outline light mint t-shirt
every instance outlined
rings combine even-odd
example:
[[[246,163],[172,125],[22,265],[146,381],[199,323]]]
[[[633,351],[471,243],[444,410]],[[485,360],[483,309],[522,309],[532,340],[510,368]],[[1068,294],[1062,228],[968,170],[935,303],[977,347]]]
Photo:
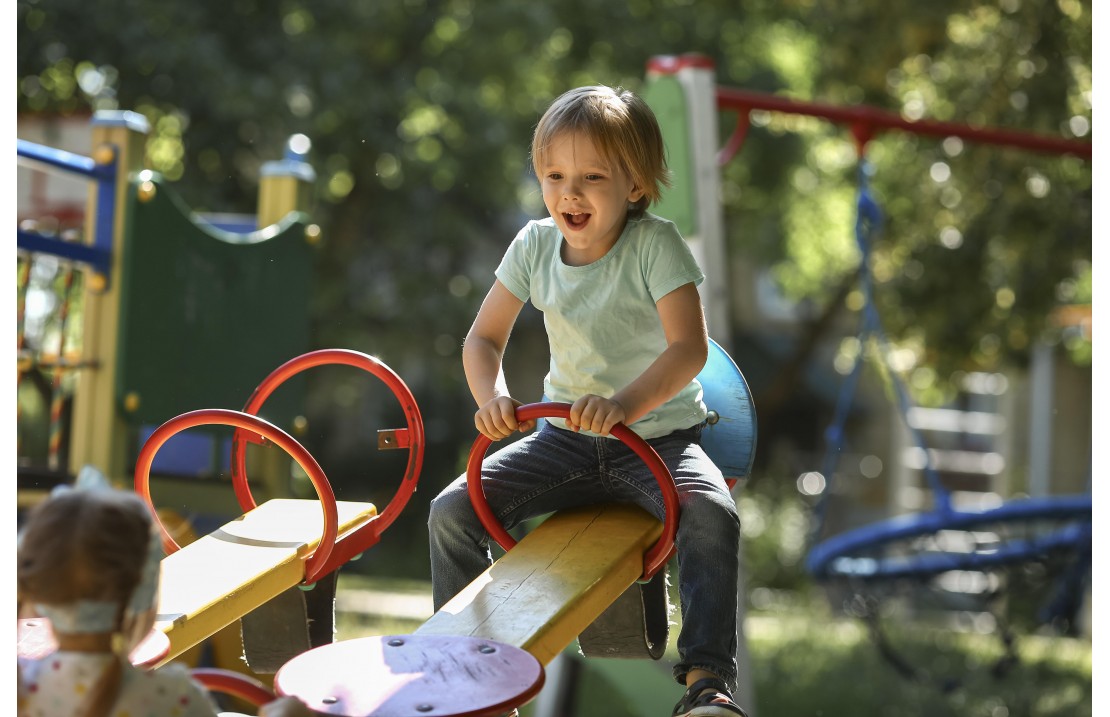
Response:
[[[560,257],[562,235],[551,218],[529,222],[514,239],[494,274],[512,294],[543,312],[551,357],[549,372],[544,381],[544,393],[548,400],[571,403],[587,393],[610,397],[641,374],[668,346],[655,302],[686,283],[700,284],[705,277],[673,222],[648,214],[628,221],[620,237],[605,256],[586,266],[567,266]],[[629,427],[643,438],[653,438],[700,423],[707,416],[700,385],[695,379],[669,400]],[[563,419],[550,419],[555,426],[566,427]]]

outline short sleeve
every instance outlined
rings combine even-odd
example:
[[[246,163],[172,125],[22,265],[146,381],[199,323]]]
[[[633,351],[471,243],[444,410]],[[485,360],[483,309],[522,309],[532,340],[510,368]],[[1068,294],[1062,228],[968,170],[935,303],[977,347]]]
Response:
[[[521,229],[508,248],[495,272],[496,278],[517,298],[524,302],[529,300],[531,291],[532,261],[535,249],[534,233],[535,223],[530,221],[526,226]]]
[[[704,279],[704,274],[693,255],[687,242],[682,238],[675,225],[668,221],[659,221],[655,225],[649,240],[645,242],[645,249],[642,255],[643,269],[646,283],[653,300],[657,302],[672,291],[688,283],[700,284]]]

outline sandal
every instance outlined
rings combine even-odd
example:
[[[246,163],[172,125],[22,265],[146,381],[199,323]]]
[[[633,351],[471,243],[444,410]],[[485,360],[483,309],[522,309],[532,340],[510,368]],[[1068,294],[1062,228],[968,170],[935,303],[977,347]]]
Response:
[[[672,717],[747,717],[746,713],[735,703],[726,685],[722,680],[714,678],[704,678],[696,682],[688,688],[672,712]],[[702,692],[710,689],[716,692],[706,692],[703,696]]]

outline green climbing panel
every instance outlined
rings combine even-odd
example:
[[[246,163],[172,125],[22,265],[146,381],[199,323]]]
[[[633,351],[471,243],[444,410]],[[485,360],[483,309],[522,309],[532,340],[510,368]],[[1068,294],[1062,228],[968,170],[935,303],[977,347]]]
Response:
[[[309,350],[309,304],[314,251],[306,238],[307,215],[293,212],[277,224],[245,235],[223,231],[195,216],[160,176],[153,175],[154,196],[140,201],[137,181],[129,190],[129,218],[124,260],[116,400],[123,416],[135,425],[156,425],[187,411],[205,408],[242,409],[256,386],[279,365]],[[303,410],[303,388],[295,378],[273,394],[262,409],[261,416],[288,431],[293,418]]]

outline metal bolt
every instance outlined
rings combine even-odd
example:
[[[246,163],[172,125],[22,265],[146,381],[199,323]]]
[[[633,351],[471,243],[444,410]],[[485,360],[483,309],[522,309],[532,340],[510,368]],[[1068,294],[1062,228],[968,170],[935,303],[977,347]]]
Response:
[[[334,704],[338,702],[339,698],[332,696],[329,696],[322,698],[321,702],[325,704]]]
[[[394,647],[401,646],[405,644],[404,640],[399,638],[394,638],[389,640],[387,644]]]
[[[138,188],[137,196],[140,201],[145,203],[153,199],[157,192],[156,186],[152,180],[146,180],[141,182]]]
[[[435,709],[434,705],[428,704],[421,704],[416,706],[416,710],[419,712],[429,712]]]
[[[486,654],[491,654],[496,652],[495,648],[489,645],[483,645],[479,647],[479,652]]]
[[[719,422],[720,416],[718,412],[710,410],[707,415],[707,423],[710,425],[714,425]]]
[[[116,154],[115,149],[113,146],[106,144],[102,144],[94,150],[93,157],[94,161],[98,164],[104,165],[109,164],[115,159]]]

